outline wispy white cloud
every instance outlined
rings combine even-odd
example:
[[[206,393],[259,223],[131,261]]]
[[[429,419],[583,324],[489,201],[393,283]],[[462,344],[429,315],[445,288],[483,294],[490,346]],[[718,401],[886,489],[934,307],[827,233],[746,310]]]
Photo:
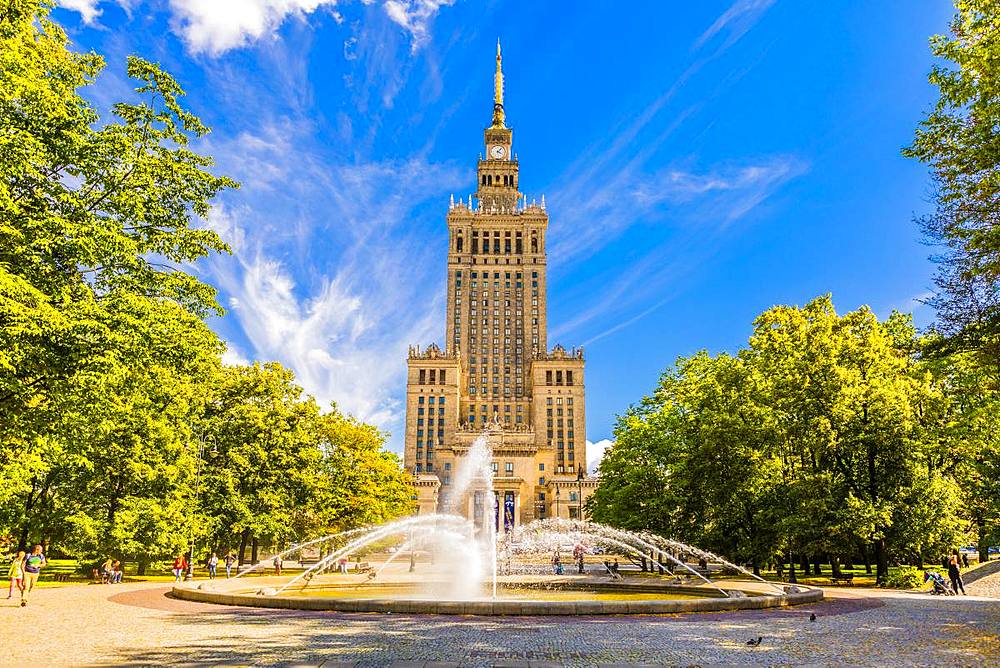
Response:
[[[881,314],[883,319],[888,317],[894,310],[904,314],[911,314],[916,322],[920,324],[931,317],[933,309],[926,303],[936,295],[933,291],[928,290],[918,293],[885,308]]]
[[[599,473],[599,466],[607,450],[615,444],[611,439],[605,439],[595,442],[586,440],[586,455],[588,472],[592,475]]]
[[[101,0],[58,0],[58,5],[66,9],[78,12],[81,16],[82,21],[86,24],[93,24],[102,13],[98,6]]]
[[[404,381],[406,347],[412,342],[431,339],[439,324],[432,308],[417,315],[416,319],[386,317],[386,314],[406,312],[407,291],[399,286],[381,284],[384,289],[379,290],[360,282],[363,277],[336,272],[331,276],[323,276],[315,293],[301,295],[291,267],[260,252],[252,256],[240,258],[241,270],[226,280],[226,291],[236,295],[231,312],[238,320],[242,330],[253,346],[255,359],[280,361],[295,371],[298,382],[324,405],[334,401],[343,408],[366,420],[390,429],[398,423],[402,407],[397,397]]]
[[[248,365],[252,362],[245,356],[240,349],[230,342],[226,342],[226,348],[222,355],[222,363],[231,366],[243,366]]]
[[[552,337],[572,335],[587,324],[603,324],[597,333],[588,332],[587,344],[620,330],[656,311],[671,300],[680,276],[708,257],[721,242],[722,234],[732,223],[745,218],[789,181],[808,170],[807,162],[793,155],[733,159],[700,169],[679,158],[667,167],[650,167],[674,133],[692,118],[715,96],[728,89],[752,68],[749,64],[729,71],[710,94],[674,113],[671,119],[655,131],[651,130],[682,94],[684,87],[711,62],[717,60],[753,27],[775,0],[737,0],[694,42],[692,62],[658,95],[640,110],[631,110],[619,127],[609,129],[598,142],[583,151],[577,160],[558,178],[549,201],[560,214],[552,223],[547,239],[555,273],[590,260],[603,249],[639,231],[632,228],[660,227],[659,242],[648,243],[648,238],[632,247],[627,268],[617,266],[586,289],[585,307],[575,310],[573,317],[549,330]],[[710,51],[704,48],[719,36],[726,36],[721,45]]]
[[[593,192],[593,201],[580,202],[578,207],[562,207],[569,215],[558,225],[560,230],[577,230],[574,234],[562,234],[556,251],[567,263],[583,261],[634,226],[664,226],[663,242],[644,249],[624,267],[615,267],[613,277],[586,288],[586,307],[576,311],[572,318],[553,327],[549,335],[555,339],[569,335],[594,322],[613,321],[595,333],[590,333],[583,345],[589,345],[640,320],[665,305],[675,296],[680,277],[691,271],[713,253],[732,224],[749,215],[789,181],[804,173],[809,167],[803,160],[789,156],[777,156],[743,165],[729,165],[702,171],[685,170],[673,167],[625,180],[621,185],[621,193],[613,197],[599,189]]]
[[[294,370],[299,383],[323,404],[334,401],[344,409],[387,430],[396,431],[403,415],[399,389],[404,386],[407,346],[439,339],[444,306],[443,275],[439,275],[439,246],[445,244],[440,226],[423,225],[422,206],[437,200],[444,209],[447,193],[463,183],[458,169],[417,159],[347,164],[331,163],[317,152],[309,125],[277,120],[255,133],[245,133],[226,141],[213,138],[210,152],[217,156],[221,172],[233,174],[243,182],[238,205],[214,207],[206,223],[230,242],[235,255],[212,260],[207,271],[227,302],[230,316],[245,339],[244,358],[279,361]],[[392,444],[400,445],[398,432]],[[432,243],[441,234],[441,245]]]
[[[386,0],[384,7],[387,14],[392,21],[400,26],[412,36],[412,51],[415,52],[428,41],[430,34],[430,26],[441,7],[453,5],[454,0]]]
[[[169,0],[172,16],[173,30],[181,36],[192,53],[220,54],[231,49],[241,47],[274,33],[282,23],[290,17],[303,17],[323,6],[333,7],[337,4],[336,0],[210,0]]]
[[[184,41],[191,53],[215,56],[273,36],[283,23],[292,18],[302,19],[322,8],[326,8],[337,25],[344,23],[344,17],[335,7],[342,3],[338,0],[168,0],[172,28]],[[381,4],[388,19],[403,29],[409,37],[412,51],[417,52],[430,38],[431,25],[441,8],[453,4],[454,0],[386,0]],[[116,2],[128,11],[138,4],[138,0],[58,0],[59,5],[67,9],[79,12],[84,23],[93,24],[101,14],[99,5],[105,2]],[[371,4],[371,0],[363,0],[363,4]]]
[[[793,156],[773,156],[765,159],[715,167],[702,171],[673,167],[646,173],[634,165],[623,169],[602,185],[585,189],[574,183],[568,190],[553,193],[553,206],[564,213],[555,224],[557,243],[553,250],[560,261],[573,262],[582,261],[635,225],[648,225],[663,221],[669,215],[672,224],[694,221],[702,228],[706,225],[725,226],[743,217],[787,181],[803,173],[807,167],[804,161]]]
[[[728,9],[719,16],[716,20],[694,43],[694,49],[699,49],[717,36],[725,38],[719,50],[726,49],[745,35],[756,23],[767,9],[773,5],[776,0],[737,0]]]

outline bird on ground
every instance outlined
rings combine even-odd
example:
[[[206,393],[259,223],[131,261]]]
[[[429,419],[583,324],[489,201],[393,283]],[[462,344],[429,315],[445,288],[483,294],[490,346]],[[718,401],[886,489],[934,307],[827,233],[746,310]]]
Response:
[[[809,619],[810,622],[815,622],[817,619],[817,617],[815,613],[811,613]]]
[[[746,642],[746,645],[751,647],[755,647],[759,646],[762,642],[762,637],[759,637],[755,639],[751,639]]]

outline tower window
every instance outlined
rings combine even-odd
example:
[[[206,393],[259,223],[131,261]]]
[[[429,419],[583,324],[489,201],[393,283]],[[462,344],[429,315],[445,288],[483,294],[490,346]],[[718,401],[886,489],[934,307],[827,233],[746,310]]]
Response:
[[[460,234],[457,238],[456,245],[456,249],[459,253],[463,252],[463,238]]]
[[[426,370],[422,369],[420,370],[419,371],[419,384],[425,384],[426,382]]]

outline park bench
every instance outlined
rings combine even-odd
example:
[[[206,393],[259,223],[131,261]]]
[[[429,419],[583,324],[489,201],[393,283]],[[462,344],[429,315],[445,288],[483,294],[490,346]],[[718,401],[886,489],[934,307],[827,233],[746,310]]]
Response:
[[[53,579],[57,582],[68,582],[70,578],[70,573],[56,573]]]
[[[371,571],[372,569],[371,565],[367,562],[358,562],[355,566],[355,571],[358,573],[365,573]]]
[[[849,573],[843,573],[839,575],[832,575],[830,578],[832,584],[836,584],[840,583],[847,584],[852,584],[854,575]]]

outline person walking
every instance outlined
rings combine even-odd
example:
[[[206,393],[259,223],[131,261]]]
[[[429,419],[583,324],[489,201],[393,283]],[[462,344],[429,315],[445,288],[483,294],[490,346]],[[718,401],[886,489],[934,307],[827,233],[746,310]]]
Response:
[[[281,558],[280,554],[274,556],[273,563],[272,561],[275,571],[275,575],[281,576],[283,562]]]
[[[15,586],[19,592],[23,592],[24,588],[24,568],[25,552],[20,550],[10,563],[7,576],[10,582],[8,600],[12,598]]]
[[[949,578],[951,581],[952,589],[957,596],[960,589],[963,595],[967,595],[964,586],[961,575],[960,566],[960,559],[959,554],[956,550],[949,560],[948,571]]]
[[[173,563],[172,567],[172,571],[175,578],[175,582],[181,582],[188,565],[186,559],[183,554],[178,554]]]
[[[217,568],[219,560],[216,553],[213,552],[207,561],[207,565],[209,573],[209,578],[214,580],[216,577]]]
[[[233,566],[236,562],[236,557],[231,551],[227,551],[227,553],[224,559],[226,573],[226,577],[229,578],[231,577],[231,573]]]
[[[574,553],[573,555],[578,567],[578,573],[583,575],[585,571],[584,566],[584,558],[585,550],[582,544],[577,544],[574,548]]]
[[[24,582],[21,591],[21,607],[26,606],[31,592],[36,584],[42,568],[46,566],[46,559],[42,551],[42,545],[35,545],[31,553],[25,557],[23,569],[24,571]]]

